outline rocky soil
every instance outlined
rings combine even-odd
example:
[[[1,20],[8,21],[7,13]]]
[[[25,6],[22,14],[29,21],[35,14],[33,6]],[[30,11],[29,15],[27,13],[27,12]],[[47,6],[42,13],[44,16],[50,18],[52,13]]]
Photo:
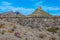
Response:
[[[8,20],[10,19],[6,20],[8,19],[3,20],[5,19],[0,20],[0,40],[60,40],[60,26],[60,22],[57,21],[52,19],[50,20],[51,19],[46,20],[48,19],[44,19],[36,18],[37,19],[33,18],[34,19],[30,18],[28,19],[27,17],[26,19],[22,18],[24,19],[21,19],[17,20],[19,19],[11,20],[12,19]],[[59,29],[58,31],[57,29],[57,33],[55,33],[47,31],[48,28],[51,28],[51,27],[55,28],[53,27],[58,27]]]

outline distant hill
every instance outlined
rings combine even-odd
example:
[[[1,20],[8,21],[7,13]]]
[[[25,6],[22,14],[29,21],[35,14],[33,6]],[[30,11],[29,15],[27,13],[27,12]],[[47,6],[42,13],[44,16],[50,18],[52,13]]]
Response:
[[[42,17],[51,16],[53,16],[45,12],[40,8],[42,7],[38,7],[31,15],[28,16],[32,16],[37,17],[35,16]]]
[[[31,15],[25,16],[21,13],[17,12],[15,12],[11,11],[0,14],[1,17],[48,17],[53,16],[47,13],[48,12],[43,11],[41,7],[38,7]]]
[[[1,14],[0,16],[5,17],[21,17],[25,16],[18,12],[9,11],[11,12],[6,12]]]

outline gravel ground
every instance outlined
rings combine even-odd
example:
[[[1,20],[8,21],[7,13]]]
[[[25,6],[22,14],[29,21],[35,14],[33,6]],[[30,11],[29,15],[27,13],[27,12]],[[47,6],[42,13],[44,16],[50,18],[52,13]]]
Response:
[[[24,26],[20,25],[17,23],[13,23],[1,20],[0,21],[0,40],[60,40],[60,35],[58,33],[52,34],[52,33],[42,29],[42,30],[39,31],[38,28],[33,28],[32,30],[32,28],[28,26]],[[16,33],[18,34],[15,34]]]

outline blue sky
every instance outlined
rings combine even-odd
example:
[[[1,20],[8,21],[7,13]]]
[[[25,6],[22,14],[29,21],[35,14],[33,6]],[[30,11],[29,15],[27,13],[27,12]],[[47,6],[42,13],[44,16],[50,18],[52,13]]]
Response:
[[[3,12],[12,11],[16,12],[14,11],[18,11],[23,14],[26,15],[32,14],[32,12],[34,12],[37,7],[38,9],[38,6],[41,6],[43,8],[41,9],[52,15],[60,15],[60,0],[0,0],[0,13]]]

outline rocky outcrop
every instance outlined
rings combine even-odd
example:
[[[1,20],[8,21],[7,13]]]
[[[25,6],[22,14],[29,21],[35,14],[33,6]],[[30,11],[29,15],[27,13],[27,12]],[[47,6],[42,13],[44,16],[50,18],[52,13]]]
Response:
[[[39,7],[30,15],[28,16],[37,17],[46,17],[53,16],[47,13],[48,12],[43,11],[41,7]]]

